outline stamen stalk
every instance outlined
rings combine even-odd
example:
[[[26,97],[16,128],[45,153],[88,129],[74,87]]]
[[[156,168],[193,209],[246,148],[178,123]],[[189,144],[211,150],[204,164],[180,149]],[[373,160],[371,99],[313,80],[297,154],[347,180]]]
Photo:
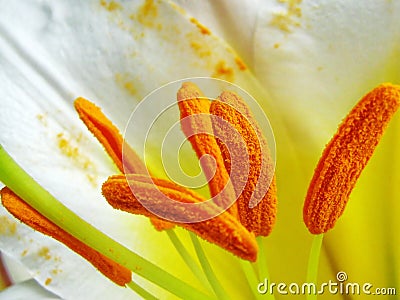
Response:
[[[214,292],[218,299],[223,300],[229,300],[230,298],[226,293],[222,286],[216,277],[209,262],[196,235],[194,233],[190,232],[190,236],[194,247],[201,265],[205,274],[206,275],[208,280],[214,291]]]
[[[321,248],[324,234],[317,234],[319,235],[314,235],[314,237],[311,249],[308,263],[307,278],[307,283],[314,283],[317,287],[318,268]],[[311,293],[307,295],[307,300],[314,300],[318,299],[316,294],[311,294]]]
[[[171,241],[175,248],[189,268],[203,286],[207,288],[210,287],[208,282],[207,279],[199,266],[194,260],[193,258],[182,243],[176,233],[174,229],[170,229],[166,231]]]
[[[52,222],[92,248],[119,264],[131,270],[137,274],[178,296],[182,298],[190,298],[195,297],[201,299],[210,299],[210,297],[201,292],[189,285],[118,243],[80,218],[56,199],[23,170],[8,154],[0,144],[0,180],[27,203],[41,214]]]
[[[260,236],[256,238],[258,244],[259,250],[258,258],[259,276],[261,281],[264,281],[266,278],[269,282],[269,272],[268,270],[266,256],[262,236]],[[267,292],[265,295],[265,299],[273,300],[275,299],[274,295]]]
[[[263,299],[263,296],[257,291],[257,287],[260,280],[258,279],[252,264],[248,261],[247,261],[240,259],[239,260],[242,268],[249,285],[251,291],[256,299]]]
[[[129,288],[144,299],[147,300],[157,300],[158,298],[153,295],[149,292],[133,281],[130,282],[125,285]]]

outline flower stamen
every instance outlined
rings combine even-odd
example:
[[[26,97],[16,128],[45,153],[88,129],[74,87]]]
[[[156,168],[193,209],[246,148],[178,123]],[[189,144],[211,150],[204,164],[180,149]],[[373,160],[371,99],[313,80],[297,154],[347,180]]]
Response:
[[[258,236],[260,235],[265,236],[269,235],[272,230],[276,217],[276,204],[277,200],[276,191],[276,185],[274,171],[274,166],[267,143],[267,141],[249,108],[240,96],[233,92],[225,91],[212,103],[210,109],[211,114],[215,115],[224,120],[239,132],[239,137],[244,140],[247,150],[243,157],[236,162],[243,165],[247,161],[249,165],[248,174],[244,174],[239,171],[245,172],[245,166],[237,168],[237,172],[231,172],[231,157],[228,148],[218,139],[217,139],[227,171],[230,175],[238,197],[237,202],[240,221],[248,230]],[[217,136],[223,137],[228,131],[222,122],[213,122],[214,130]],[[240,141],[229,141],[234,144]],[[247,177],[247,182],[242,182]],[[239,189],[244,184],[243,190]]]
[[[123,166],[118,168],[125,174],[112,176],[103,184],[102,191],[107,200],[114,208],[149,217],[154,223],[163,222],[162,216],[168,216],[172,223],[182,227],[242,258],[252,261],[256,260],[258,248],[254,235],[268,235],[275,221],[276,209],[276,192],[273,163],[270,158],[266,140],[246,104],[237,95],[230,92],[223,92],[211,109],[211,100],[205,96],[195,84],[188,82],[183,84],[177,94],[178,104],[181,114],[181,123],[182,129],[195,150],[207,179],[211,196],[216,200],[213,204],[187,188],[166,180],[149,177],[147,171],[127,173]],[[83,98],[78,98],[75,104],[81,118],[110,154],[118,165],[122,165],[122,147],[123,139],[118,130],[107,117],[103,115],[98,107]],[[243,147],[250,152],[250,158],[246,151],[245,161],[252,160],[249,181],[242,184],[245,188],[243,193],[235,191],[235,180],[247,178],[246,174],[233,174],[233,183],[228,172],[232,171],[229,153],[224,145],[219,145],[218,135],[220,130],[211,117],[222,119],[235,130],[238,136],[244,139]],[[236,199],[236,192],[240,198],[241,217],[239,216],[236,204],[231,205]],[[145,168],[144,164],[135,153],[133,159],[135,164]],[[261,180],[261,185],[266,186],[264,193],[256,189]],[[230,207],[228,213],[220,214],[221,208]],[[175,205],[180,202],[182,204],[194,204],[190,206]],[[253,205],[254,197],[259,200]],[[228,141],[233,136],[227,136]],[[177,221],[187,219],[190,221]]]
[[[236,218],[229,214],[218,214],[220,209],[212,203],[206,207],[200,206],[187,212],[171,202],[165,202],[163,195],[177,202],[194,204],[206,201],[201,196],[186,188],[169,181],[155,178],[150,178],[142,175],[130,174],[125,176],[121,175],[116,175],[112,176],[103,184],[102,191],[104,196],[107,200],[114,208],[136,214],[140,214],[149,217],[158,217],[143,206],[142,203],[146,203],[146,207],[150,206],[152,211],[156,211],[157,214],[174,216],[178,217],[190,213],[193,220],[203,219],[204,215],[208,216],[215,213],[216,217],[201,222],[185,223],[176,223],[180,226],[195,233],[204,239],[212,243],[216,244],[230,252],[244,259],[255,261],[257,254],[257,244],[253,234],[249,233],[240,223]],[[131,188],[136,192],[133,195]]]
[[[36,230],[59,241],[84,258],[96,268],[105,276],[118,285],[124,286],[131,281],[131,271],[128,269],[116,263],[85,244],[47,219],[26,203],[6,186],[0,192],[2,203],[5,208],[13,215],[22,222]]]
[[[201,163],[202,168],[207,178],[211,196],[216,198],[217,205],[224,207],[230,206],[228,211],[235,216],[238,216],[237,208],[235,204],[231,205],[231,203],[236,197],[234,189],[230,180],[229,175],[225,168],[224,161],[217,143],[215,137],[210,134],[213,133],[212,122],[210,116],[210,107],[211,103],[210,99],[206,98],[200,90],[195,84],[186,81],[179,90],[177,95],[179,108],[181,113],[181,123],[183,132],[187,136]]]
[[[74,105],[81,119],[87,127],[103,146],[120,171],[123,173],[129,173],[146,174],[147,172],[145,164],[135,152],[127,145],[125,145],[124,150],[129,152],[123,156],[123,146],[124,140],[117,127],[102,113],[101,109],[91,102],[83,98],[77,98],[74,103]]]
[[[126,144],[124,146],[124,140],[117,127],[102,113],[101,109],[91,102],[81,97],[75,100],[74,105],[79,116],[89,130],[103,146],[120,171],[123,173],[148,174],[145,164],[131,147]],[[156,230],[160,231],[172,228],[173,224],[163,220],[151,218],[151,222]]]
[[[303,210],[304,221],[310,232],[314,234],[323,233],[334,227],[337,220],[343,213],[350,194],[364,168],[372,155],[391,119],[400,106],[400,86],[389,84],[382,84],[363,97],[350,112],[339,127],[337,132],[325,149],[316,168],[308,190]]]

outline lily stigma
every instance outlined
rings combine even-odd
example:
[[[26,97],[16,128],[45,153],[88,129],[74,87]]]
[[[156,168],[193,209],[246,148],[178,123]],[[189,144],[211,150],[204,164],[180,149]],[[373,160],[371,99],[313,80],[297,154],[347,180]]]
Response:
[[[261,297],[256,290],[257,282],[269,277],[261,237],[269,235],[275,223],[276,213],[276,190],[274,170],[266,139],[244,100],[234,92],[224,91],[212,101],[193,83],[185,82],[177,93],[182,129],[196,153],[207,180],[213,202],[203,205],[207,200],[193,191],[168,180],[154,177],[148,172],[144,163],[124,140],[119,131],[97,106],[81,97],[75,101],[75,107],[81,119],[103,146],[122,174],[110,176],[102,188],[102,193],[110,205],[116,209],[149,217],[157,230],[165,230],[175,243],[176,249],[202,284],[203,291],[191,286],[114,241],[88,224],[66,208],[44,190],[19,168],[2,148],[0,158],[2,162],[1,179],[6,186],[1,192],[3,206],[18,219],[38,231],[55,238],[86,259],[104,275],[118,285],[129,287],[145,299],[158,298],[132,280],[138,274],[181,298],[188,299],[231,299],[229,295],[214,275],[197,236],[226,250],[239,257],[255,298]],[[306,226],[315,238],[309,261],[308,282],[316,282],[322,234],[333,228],[344,210],[351,192],[395,112],[400,105],[400,87],[392,84],[382,84],[363,97],[343,121],[333,138],[326,147],[316,169],[305,200],[303,213]],[[174,226],[180,226],[189,231],[200,266],[194,260],[174,233]],[[165,201],[165,197],[175,202],[171,204]],[[177,203],[190,205],[180,207]],[[273,294],[264,295],[273,299]]]

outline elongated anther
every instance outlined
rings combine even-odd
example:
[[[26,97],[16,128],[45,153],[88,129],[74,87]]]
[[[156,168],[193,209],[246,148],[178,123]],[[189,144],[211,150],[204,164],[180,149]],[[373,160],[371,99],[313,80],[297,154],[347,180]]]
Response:
[[[372,155],[391,119],[400,106],[400,86],[389,84],[382,84],[363,97],[350,112],[339,127],[337,132],[326,147],[316,168],[308,190],[303,209],[303,219],[310,232],[314,234],[323,233],[334,227],[335,223],[342,214],[348,201],[349,196],[361,173]]]
[[[274,171],[274,163],[271,157],[267,141],[261,130],[250,109],[239,95],[233,92],[225,91],[212,103],[210,109],[210,113],[219,117],[213,123],[215,135],[222,138],[235,146],[240,141],[231,141],[232,137],[224,137],[225,134],[230,134],[226,124],[234,127],[239,133],[239,137],[245,142],[247,150],[245,154],[238,150],[235,156],[235,162],[231,162],[231,155],[230,151],[235,151],[236,146],[228,147],[222,142],[222,139],[217,139],[224,160],[225,166],[230,176],[236,191],[238,198],[237,202],[239,217],[242,224],[251,232],[258,236],[260,235],[265,236],[269,235],[275,223],[276,217],[277,192]],[[231,172],[231,163],[235,163],[240,166],[235,168],[236,172]],[[219,122],[219,118],[227,122]],[[241,182],[247,178],[247,181]],[[248,171],[246,167],[248,163]]]
[[[229,212],[235,216],[238,216],[236,204],[230,205],[236,198],[236,195],[228,174],[225,168],[223,158],[213,133],[212,123],[209,110],[211,102],[210,99],[206,98],[197,86],[189,82],[183,83],[177,95],[179,108],[181,113],[181,123],[183,132],[187,136],[201,163],[202,168],[207,178],[210,191],[212,197],[216,197],[216,202],[218,206],[225,207],[230,206]]]
[[[162,179],[150,178],[140,175],[127,175],[127,177],[120,175],[111,176],[103,185],[102,190],[104,196],[113,207],[121,210],[150,217],[157,217],[140,204],[146,201],[146,205],[151,205],[152,211],[157,210],[157,214],[175,216],[189,215],[194,220],[202,219],[204,215],[214,215],[213,206],[215,211],[219,211],[221,209],[212,203],[206,208],[199,206],[193,209],[185,210],[171,203],[165,203],[163,197],[160,197],[160,193],[177,202],[193,204],[205,202],[203,198],[192,191],[176,184]],[[177,223],[175,224],[195,233],[204,239],[219,246],[236,255],[244,259],[252,261],[256,260],[258,247],[254,235],[246,230],[237,219],[230,214],[225,213],[201,222],[187,223]],[[135,191],[134,195],[131,190],[132,186]],[[191,204],[191,209],[195,206]],[[127,178],[129,182],[128,186]]]
[[[83,98],[77,98],[74,103],[74,105],[81,119],[87,127],[102,145],[118,168],[123,173],[148,174],[145,164],[131,147],[126,144],[124,146],[124,140],[117,127],[102,113],[101,109],[91,102]],[[171,223],[157,219],[150,219],[154,227],[159,231],[169,229],[173,227]],[[123,149],[125,152],[123,155]]]
[[[102,113],[101,109],[91,102],[83,98],[77,98],[74,103],[74,105],[81,119],[87,127],[103,146],[118,168],[123,173],[131,173],[146,174],[146,166],[136,153],[126,144],[123,150],[127,153],[122,154],[124,140],[116,126]]]
[[[100,271],[105,276],[118,285],[124,286],[131,281],[131,271],[128,269],[116,263],[88,246],[56,225],[40,214],[20,198],[8,188],[4,187],[0,192],[2,203],[7,210],[18,219],[27,225],[44,234],[50,236],[59,241],[84,258]]]

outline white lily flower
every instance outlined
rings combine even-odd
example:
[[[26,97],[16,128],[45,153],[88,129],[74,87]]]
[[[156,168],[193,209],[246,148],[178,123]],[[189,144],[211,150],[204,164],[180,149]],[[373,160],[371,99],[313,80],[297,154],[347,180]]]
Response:
[[[393,1],[337,1],[330,3],[323,1],[198,1],[68,1],[0,1],[0,143],[22,168],[61,202],[82,218],[120,243],[201,290],[200,284],[184,263],[164,233],[156,232],[146,219],[111,209],[101,195],[101,185],[109,176],[118,172],[108,156],[80,121],[73,109],[73,99],[84,96],[97,104],[122,131],[132,110],[148,93],[168,82],[188,77],[207,76],[223,79],[241,86],[257,99],[270,119],[277,142],[277,176],[279,207],[277,225],[271,236],[264,240],[270,274],[273,281],[288,283],[305,281],[311,236],[302,222],[302,206],[313,171],[324,147],[345,115],[363,95],[381,82],[400,83],[400,3]],[[400,205],[396,198],[400,191],[400,162],[396,159],[400,121],[398,115],[393,120],[376,152],[357,185],[345,214],[332,232],[326,234],[320,267],[320,281],[335,280],[337,271],[346,271],[352,282],[372,282],[377,288],[394,286],[399,290],[399,238],[396,232],[400,221],[394,217],[400,213]],[[18,222],[4,208],[0,206],[0,251],[23,264],[33,278],[47,290],[65,299],[131,299],[132,291],[117,286],[84,260],[62,244]],[[237,260],[218,247],[204,245],[216,275],[230,295],[245,300],[253,295]],[[146,283],[134,275],[134,279],[161,298],[174,298],[171,294]],[[167,157],[175,160],[175,152],[167,149]]]

